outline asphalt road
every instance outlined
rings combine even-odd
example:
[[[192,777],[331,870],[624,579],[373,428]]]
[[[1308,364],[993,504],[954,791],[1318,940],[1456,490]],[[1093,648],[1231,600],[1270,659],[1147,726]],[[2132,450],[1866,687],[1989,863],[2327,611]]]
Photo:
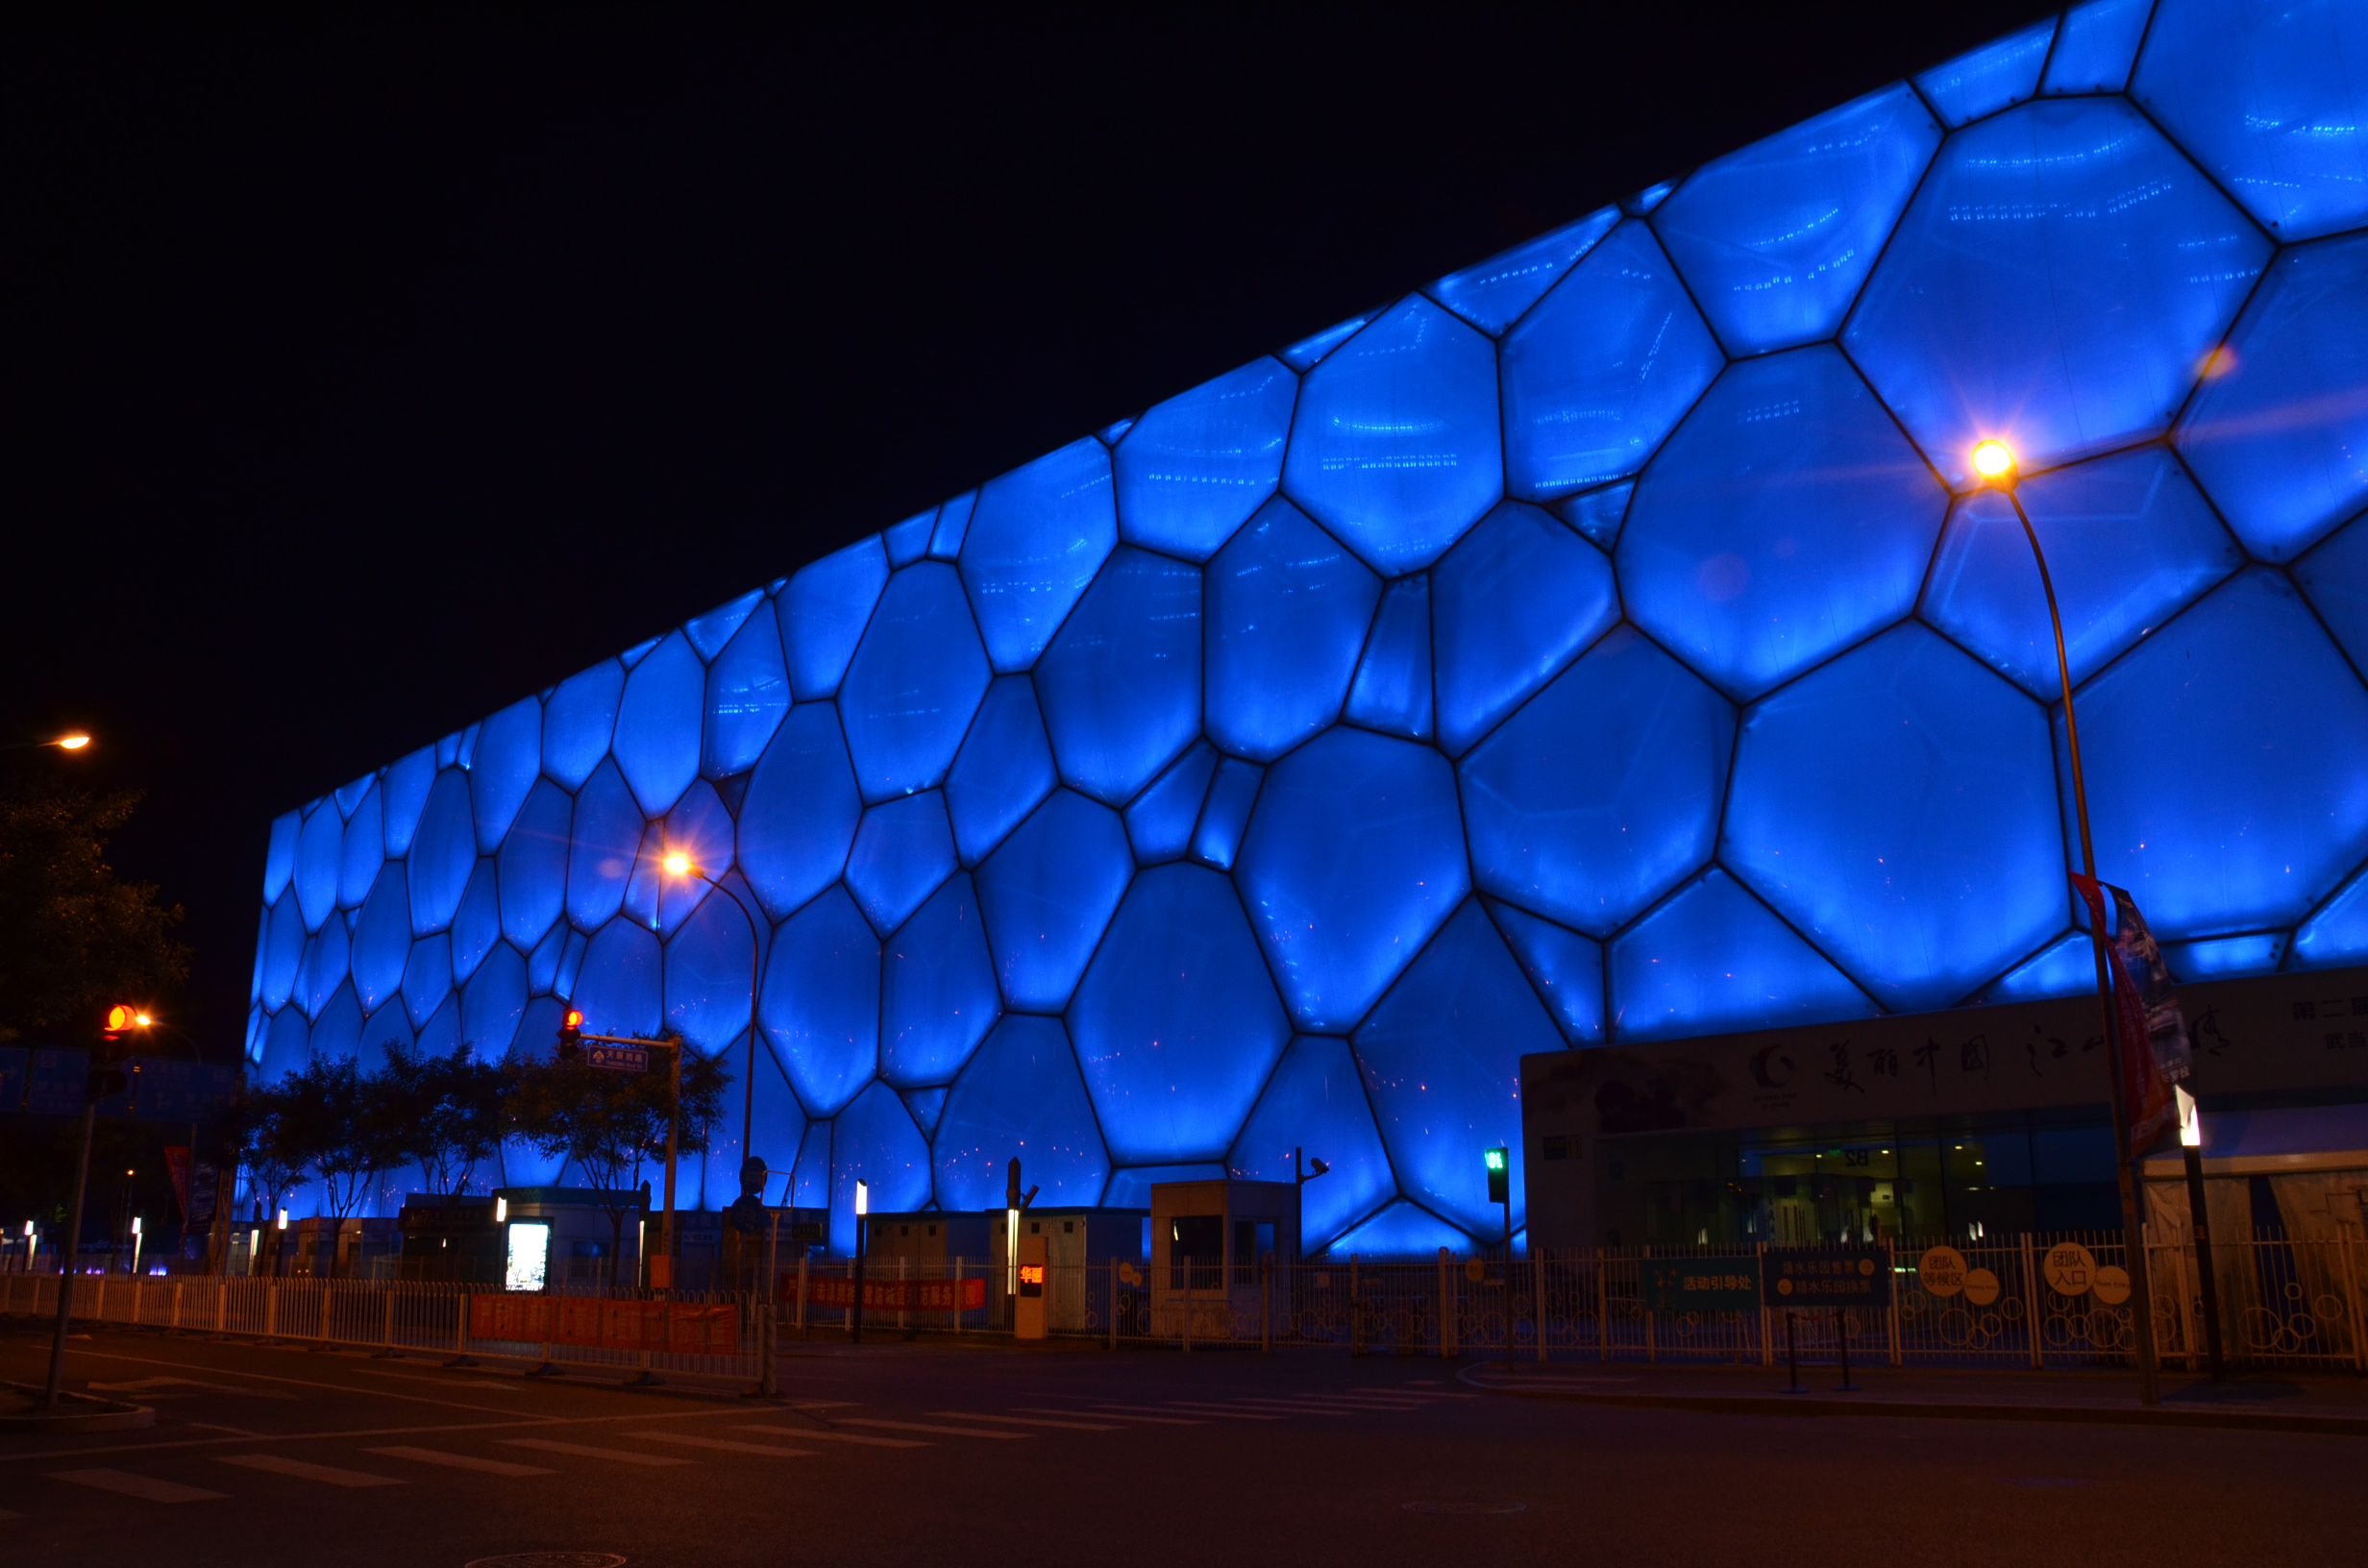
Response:
[[[673,1388],[658,1391],[115,1330],[73,1341],[69,1381],[111,1386],[160,1411],[151,1431],[76,1438],[0,1437],[0,1560],[10,1567],[230,1564],[452,1567],[517,1552],[610,1553],[640,1568],[750,1564],[1297,1564],[1879,1565],[1883,1568],[2357,1563],[2368,1558],[2361,1440],[2305,1435],[1878,1419],[1790,1420],[1605,1408],[1477,1394],[1435,1360],[936,1346],[825,1347],[785,1358],[777,1405]],[[0,1379],[37,1379],[47,1343],[30,1325],[0,1327]]]

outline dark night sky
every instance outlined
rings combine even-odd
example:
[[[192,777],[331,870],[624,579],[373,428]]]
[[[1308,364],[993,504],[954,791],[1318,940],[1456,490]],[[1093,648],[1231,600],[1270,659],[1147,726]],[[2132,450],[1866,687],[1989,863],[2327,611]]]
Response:
[[[392,10],[221,21],[74,7],[0,24],[0,420],[11,658],[0,691],[0,741],[88,725],[103,745],[66,767],[149,795],[113,861],[186,906],[197,970],[180,1015],[229,1055],[243,1015],[265,834],[270,817],[734,594],[1124,414],[1535,233],[1999,34],[2039,13],[2030,1],[1736,8],[1663,0],[1635,8],[1426,8],[1011,17],[911,13],[832,29],[800,10]]]

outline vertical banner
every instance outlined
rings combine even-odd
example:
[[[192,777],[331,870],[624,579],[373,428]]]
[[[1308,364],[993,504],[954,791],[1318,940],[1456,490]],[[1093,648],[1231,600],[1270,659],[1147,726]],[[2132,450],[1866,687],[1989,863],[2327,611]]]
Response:
[[[163,1152],[171,1183],[182,1215],[182,1222],[185,1228],[192,1222],[190,1188],[192,1147],[185,1145],[166,1146]]]
[[[2122,1084],[2130,1159],[2141,1158],[2177,1138],[2178,1111],[2171,1086],[2191,1074],[2191,1049],[2167,970],[2152,934],[2128,892],[2075,872],[2070,879],[2086,905],[2094,933],[2107,930],[2105,894],[2111,894],[2116,920],[2104,949],[2114,999],[2115,1040],[2109,1041]]]

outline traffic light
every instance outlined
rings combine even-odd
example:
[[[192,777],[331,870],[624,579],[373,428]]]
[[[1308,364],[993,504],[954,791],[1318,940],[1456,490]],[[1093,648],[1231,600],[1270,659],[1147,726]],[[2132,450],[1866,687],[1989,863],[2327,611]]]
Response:
[[[131,1085],[124,1066],[130,1054],[132,1032],[148,1024],[148,1017],[136,1008],[120,1004],[111,1007],[99,1033],[99,1046],[87,1061],[86,1097],[95,1102],[125,1092]]]
[[[1510,1161],[1509,1149],[1498,1145],[1483,1152],[1488,1184],[1488,1198],[1490,1202],[1502,1204],[1509,1201]]]
[[[565,1014],[557,1034],[557,1058],[563,1062],[571,1062],[577,1059],[580,1050],[580,1026],[584,1017],[580,1011],[571,1009]]]

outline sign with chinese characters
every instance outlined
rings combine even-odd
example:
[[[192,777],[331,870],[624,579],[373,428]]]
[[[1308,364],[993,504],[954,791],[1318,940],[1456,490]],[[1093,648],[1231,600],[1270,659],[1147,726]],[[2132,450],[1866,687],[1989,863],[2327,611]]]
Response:
[[[2041,1273],[2048,1286],[2059,1295],[2076,1297],[2087,1293],[2096,1283],[2097,1265],[2093,1254],[2080,1243],[2066,1242],[2049,1247],[2041,1259]]]
[[[1891,1261],[1888,1249],[1877,1247],[1835,1247],[1809,1249],[1769,1249],[1762,1258],[1764,1301],[1768,1306],[1823,1309],[1842,1307],[1887,1307],[1891,1299]]]
[[[1918,1281],[1927,1293],[1939,1298],[1953,1297],[1967,1287],[1967,1270],[1964,1257],[1955,1248],[1942,1245],[1929,1248],[1920,1257],[1917,1267]]]
[[[1642,1304],[1647,1312],[1676,1312],[1753,1311],[1762,1305],[1760,1283],[1749,1258],[1644,1259],[1641,1263]]]
[[[612,1043],[594,1042],[583,1046],[583,1055],[586,1065],[593,1067],[625,1072],[641,1073],[649,1070],[649,1053],[645,1047],[617,1045]]]

